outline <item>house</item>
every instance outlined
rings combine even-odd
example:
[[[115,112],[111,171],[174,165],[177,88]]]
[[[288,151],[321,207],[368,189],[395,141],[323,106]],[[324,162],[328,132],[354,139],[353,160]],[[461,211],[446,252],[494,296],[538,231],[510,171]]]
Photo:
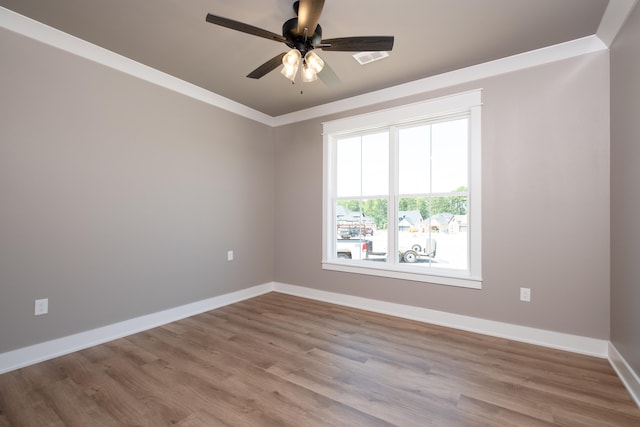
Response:
[[[634,8],[609,47],[584,40],[579,55],[566,52],[576,45],[567,45],[557,59],[498,69],[463,78],[456,73],[433,80],[399,100],[407,103],[482,88],[483,182],[482,262],[484,286],[482,290],[436,286],[405,280],[324,271],[321,265],[322,190],[322,122],[348,116],[353,110],[368,112],[398,104],[396,99],[375,99],[368,105],[270,125],[243,114],[242,107],[220,108],[206,102],[101,64],[99,55],[86,57],[58,48],[55,39],[43,44],[32,32],[22,33],[16,18],[0,8],[0,373],[189,314],[201,306],[214,307],[274,289],[309,297],[332,294],[336,300],[381,301],[394,306],[416,307],[425,313],[448,312],[451,325],[549,346],[610,359],[636,400],[640,402],[640,225],[634,220],[640,216],[640,120],[640,7]],[[560,221],[549,221],[542,230],[537,225],[549,211],[570,213],[575,222],[571,228]],[[33,316],[34,300],[48,299],[48,315]],[[531,289],[531,304],[518,301],[519,288]],[[75,41],[80,51],[92,49]],[[450,77],[454,83],[438,84]]]
[[[427,219],[429,226],[431,230],[440,232],[441,231],[448,232],[452,226],[452,223],[454,223],[455,215],[448,213],[438,213],[440,214],[433,215]]]
[[[420,229],[423,222],[422,214],[418,211],[398,211],[398,215],[399,223],[400,230],[409,231],[417,231]]]

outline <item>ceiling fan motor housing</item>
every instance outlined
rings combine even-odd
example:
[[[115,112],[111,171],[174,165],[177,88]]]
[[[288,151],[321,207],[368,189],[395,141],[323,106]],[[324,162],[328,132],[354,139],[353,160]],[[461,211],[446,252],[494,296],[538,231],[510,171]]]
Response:
[[[286,40],[285,44],[291,48],[295,48],[299,50],[303,56],[309,51],[314,49],[314,46],[321,44],[322,36],[322,29],[319,23],[316,27],[316,30],[313,35],[298,34],[298,17],[287,20],[282,27],[282,33]]]

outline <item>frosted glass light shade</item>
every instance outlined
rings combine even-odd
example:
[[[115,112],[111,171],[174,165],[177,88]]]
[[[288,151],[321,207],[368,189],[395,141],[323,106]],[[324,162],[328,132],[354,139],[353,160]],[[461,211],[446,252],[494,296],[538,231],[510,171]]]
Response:
[[[301,53],[296,49],[291,49],[288,53],[284,55],[282,59],[283,64],[283,68],[280,73],[292,81],[295,81],[295,77],[297,73],[301,59]]]
[[[318,73],[322,70],[324,66],[324,62],[315,52],[311,51],[309,51],[305,56],[305,62],[309,68],[310,68],[315,72],[313,73]]]
[[[281,70],[281,74],[292,81],[295,81],[295,77],[297,73],[298,67],[298,65],[292,66],[285,65]]]
[[[305,62],[303,65],[302,74],[302,81],[306,83],[315,81],[317,78],[316,72]]]
[[[297,49],[293,49],[283,56],[282,61],[284,66],[298,66],[300,62],[301,58],[301,53]]]

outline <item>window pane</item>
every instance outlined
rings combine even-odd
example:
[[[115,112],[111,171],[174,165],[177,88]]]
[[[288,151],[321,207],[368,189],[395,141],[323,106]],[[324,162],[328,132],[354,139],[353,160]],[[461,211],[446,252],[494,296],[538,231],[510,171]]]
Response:
[[[350,197],[380,195],[387,195],[389,186],[388,182],[389,168],[389,133],[384,132],[342,139],[337,141],[337,197]]]
[[[338,200],[336,207],[336,257],[342,259],[378,261],[384,261],[386,257],[387,235],[387,199],[354,199],[350,200]]]
[[[468,120],[467,118],[434,124],[432,126],[432,145],[431,149],[432,159],[432,185],[431,192],[435,193],[450,192],[456,191],[461,187],[468,187]]]
[[[358,196],[361,194],[361,159],[362,155],[361,150],[361,137],[352,137],[354,138],[343,139],[339,140],[336,145],[337,149],[337,193],[338,197]]]
[[[426,197],[404,198],[399,199],[398,208],[398,262],[410,263],[431,268],[458,269],[467,270],[468,238],[467,196],[442,196],[440,197]]]
[[[399,129],[399,188],[400,194],[430,193],[430,152],[431,146],[430,125],[424,125],[408,128]]]
[[[362,136],[362,196],[387,195],[389,187],[388,183],[389,169],[389,137],[388,132]]]

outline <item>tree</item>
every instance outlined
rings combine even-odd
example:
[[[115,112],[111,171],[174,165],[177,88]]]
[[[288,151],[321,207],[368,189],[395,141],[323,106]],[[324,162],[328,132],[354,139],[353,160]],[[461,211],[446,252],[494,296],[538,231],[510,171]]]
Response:
[[[371,199],[364,202],[363,211],[365,215],[372,218],[377,229],[386,229],[388,224],[387,221],[387,199]]]
[[[360,200],[339,200],[338,203],[339,205],[343,206],[349,210],[353,212],[361,212],[360,205]]]
[[[354,199],[352,200],[339,200],[338,204],[348,209],[352,212],[357,212],[372,219],[377,229],[383,229],[387,228],[387,199],[372,199],[364,200]]]
[[[467,213],[467,196],[428,196],[424,197],[411,197],[399,199],[398,211],[419,211],[424,219],[440,213],[448,213],[456,215],[463,215]],[[467,187],[461,186],[453,191],[463,193],[467,191]]]
[[[463,215],[467,214],[468,201],[466,196],[442,196],[408,197],[399,199],[398,206],[398,211],[419,211],[424,219],[440,213],[447,213],[455,215]],[[363,200],[359,199],[345,200],[338,201],[338,204],[345,207],[353,212],[358,212],[372,219],[377,229],[385,229],[388,227],[387,206],[387,199],[385,198]],[[454,192],[461,193],[466,193],[467,189],[464,185],[455,189]]]

